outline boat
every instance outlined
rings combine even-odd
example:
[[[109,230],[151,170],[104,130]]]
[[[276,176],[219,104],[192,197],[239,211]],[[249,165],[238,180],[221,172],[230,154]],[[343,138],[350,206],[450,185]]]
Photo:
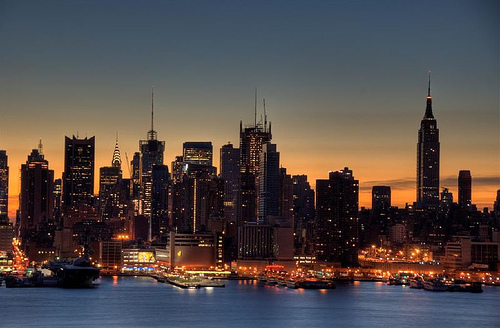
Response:
[[[449,286],[445,284],[442,280],[438,279],[436,279],[432,281],[426,281],[423,283],[424,287],[425,290],[430,291],[447,291],[449,290]]]
[[[311,289],[335,289],[336,287],[335,283],[333,281],[327,280],[304,280],[302,281],[296,282],[296,288]]]
[[[387,282],[388,285],[406,285],[408,284],[408,280],[404,278],[397,277],[393,277],[391,276]]]
[[[268,277],[267,282],[270,285],[276,285],[278,284],[278,280],[276,278],[272,277]]]
[[[454,280],[449,286],[448,290],[452,292],[466,292],[479,293],[483,292],[482,288],[481,283],[477,282],[474,282],[470,283],[463,280]]]
[[[297,288],[297,282],[293,280],[289,280],[285,282],[287,283],[286,284],[287,288],[291,288],[293,289]]]
[[[416,277],[409,280],[410,288],[421,289],[425,288],[424,287],[424,283],[423,279],[419,276]]]
[[[99,268],[93,267],[88,259],[82,257],[74,260],[72,264],[56,262],[51,264],[50,268],[54,273],[57,278],[58,286],[62,287],[71,288],[84,288],[93,286],[93,281],[99,278]]]

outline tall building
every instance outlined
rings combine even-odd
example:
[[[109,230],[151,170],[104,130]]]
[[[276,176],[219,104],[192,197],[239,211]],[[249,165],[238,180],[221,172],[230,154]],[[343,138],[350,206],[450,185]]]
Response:
[[[372,186],[372,210],[375,216],[383,215],[387,215],[391,206],[391,190],[390,186]]]
[[[121,158],[117,139],[110,167],[100,167],[99,201],[99,213],[102,221],[106,221],[113,218],[118,218],[120,213],[120,200],[121,196],[120,194],[122,187],[121,183],[122,181]]]
[[[80,202],[89,203],[94,195],[94,170],[95,148],[95,137],[80,139],[74,136],[71,138],[65,136],[65,163],[63,177],[63,204],[66,208],[78,205]]]
[[[44,158],[40,141],[39,149],[33,149],[26,163],[21,166],[21,183],[19,212],[20,222],[20,227],[19,232],[24,244],[29,241],[36,241],[41,237],[40,232],[42,229],[42,223],[46,226],[53,221],[54,195],[54,171],[49,169],[49,163]]]
[[[315,216],[315,193],[307,179],[307,175],[292,175],[293,193],[293,212],[295,235],[295,248],[298,254],[310,254],[313,248],[313,224]]]
[[[271,129],[271,123],[267,124],[267,117],[265,116],[264,121],[257,122],[256,116],[256,107],[255,110],[255,120],[253,125],[244,127],[240,121],[240,190],[238,200],[238,226],[248,222],[257,222],[258,217],[257,198],[257,189],[256,180],[259,169],[262,150],[265,143],[270,142],[272,138]]]
[[[280,216],[280,169],[279,167],[280,155],[275,144],[268,142],[263,144],[259,162],[259,169],[256,177],[258,192],[257,202],[258,206],[258,217],[260,223],[266,223],[269,216]]]
[[[417,156],[417,204],[422,207],[426,208],[435,209],[439,204],[439,186],[440,182],[439,177],[440,153],[439,132],[436,119],[434,117],[432,110],[432,98],[430,90],[430,74],[429,79],[427,102],[425,114],[422,120],[420,129],[418,133]]]
[[[325,180],[317,180],[316,185],[317,194],[316,204],[317,214],[315,222],[315,247],[318,261],[329,262],[339,262],[344,266],[351,266],[357,264],[357,257],[359,246],[359,238],[358,234],[359,224],[358,210],[359,192],[359,181],[354,179],[352,171],[347,168],[343,170],[329,173],[329,179]]]
[[[8,188],[9,176],[8,157],[5,150],[0,150],[0,220],[6,220],[8,217]]]
[[[220,168],[221,166],[220,176],[224,181],[224,216],[228,222],[236,222],[237,214],[237,202],[239,190],[239,181],[240,173],[239,164],[240,152],[239,148],[234,148],[232,144],[230,143],[222,146],[220,152]]]
[[[152,172],[152,197],[151,220],[151,239],[161,240],[162,236],[166,238],[169,226],[168,217],[168,200],[170,176],[167,165],[154,165]]]
[[[194,164],[208,166],[212,166],[213,147],[211,142],[183,142],[183,162],[186,164]]]
[[[472,192],[472,181],[471,174],[469,170],[461,170],[460,172],[459,170],[458,183],[458,202],[459,206],[463,207],[467,207],[471,205],[472,204],[471,200]]]
[[[151,130],[148,132],[146,140],[140,140],[139,145],[141,155],[140,166],[140,184],[141,188],[140,197],[140,213],[149,219],[149,239],[151,239],[152,233],[152,224],[151,219],[152,209],[152,205],[153,165],[163,165],[163,159],[165,147],[165,142],[157,140],[157,133],[154,129],[154,94],[152,91],[151,112]]]

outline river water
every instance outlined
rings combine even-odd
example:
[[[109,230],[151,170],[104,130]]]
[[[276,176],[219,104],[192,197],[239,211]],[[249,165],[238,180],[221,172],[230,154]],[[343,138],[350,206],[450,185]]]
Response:
[[[0,327],[208,327],[276,327],[280,328],[299,327],[500,327],[500,287],[485,287],[482,294],[438,292],[430,292],[374,282],[357,282],[349,284],[338,284],[335,290],[298,290],[268,286],[252,281],[226,281],[226,288],[211,288],[188,290],[161,283],[147,277],[106,277],[98,280],[99,287],[90,289],[30,288],[0,288]]]

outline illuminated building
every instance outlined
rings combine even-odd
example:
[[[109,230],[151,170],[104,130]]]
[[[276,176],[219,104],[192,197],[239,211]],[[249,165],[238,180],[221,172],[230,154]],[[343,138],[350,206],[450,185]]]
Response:
[[[53,226],[53,216],[54,196],[53,191],[54,175],[54,171],[49,169],[49,165],[48,161],[44,159],[41,142],[38,149],[33,149],[26,163],[21,166],[21,183],[19,212],[20,222],[19,231],[23,244],[24,249],[35,245],[40,246],[52,246],[53,235],[50,231],[50,226]],[[31,253],[35,250],[30,249]]]
[[[157,140],[157,133],[154,129],[153,121],[154,109],[154,95],[152,92],[151,113],[151,129],[147,135],[147,140],[140,140],[139,145],[141,154],[140,163],[140,184],[141,188],[140,197],[140,209],[139,213],[149,218],[149,235],[148,239],[151,240],[152,236],[152,222],[151,218],[152,210],[152,196],[153,174],[153,165],[163,165],[163,159],[165,147],[165,142]]]
[[[390,186],[372,186],[372,223],[380,224],[383,230],[384,229],[391,224],[389,215],[391,204],[391,190]]]
[[[0,150],[0,220],[4,220],[8,218],[8,190],[9,176],[8,157],[5,150]]]
[[[286,168],[280,167],[279,170],[279,217],[287,219],[290,223],[294,223],[293,214],[293,184],[292,180],[291,175],[287,174]]]
[[[461,170],[460,172],[459,170],[458,183],[458,202],[459,206],[463,207],[467,207],[471,206],[472,202],[471,203],[472,187],[472,181],[471,174],[469,170]]]
[[[65,161],[63,177],[63,204],[65,208],[78,205],[81,201],[89,204],[94,194],[94,169],[95,147],[95,137],[80,139],[74,136],[71,138],[65,136]]]
[[[212,166],[213,147],[211,142],[184,142],[183,147],[183,162],[186,164],[195,164],[207,166]]]
[[[224,216],[228,222],[236,222],[237,214],[237,202],[239,190],[239,184],[240,170],[239,165],[240,151],[238,148],[234,148],[232,144],[230,143],[222,146],[220,152],[220,163],[221,171],[220,176],[224,181]]]
[[[276,145],[269,142],[262,145],[262,150],[260,154],[259,167],[256,178],[258,190],[258,198],[257,196],[259,222],[266,223],[268,216],[280,216],[280,172],[279,163],[280,155],[276,149]]]
[[[146,272],[154,270],[156,267],[156,259],[154,249],[132,248],[122,248],[122,272]]]
[[[317,180],[316,186],[317,197],[316,204],[317,215],[315,221],[315,249],[318,262],[341,262],[342,266],[351,266],[357,264],[357,256],[359,245],[358,227],[359,223],[358,213],[359,183],[353,176],[352,171],[347,168],[343,170],[329,173],[329,179],[325,180]]]
[[[440,154],[439,131],[437,127],[437,123],[432,111],[432,97],[430,91],[430,74],[429,81],[426,110],[424,117],[421,122],[421,126],[418,133],[417,156],[417,204],[423,208],[436,209],[439,203],[439,184]]]
[[[121,163],[121,159],[117,140],[113,154],[111,166],[100,168],[99,200],[99,213],[102,221],[106,221],[113,218],[118,218],[120,215],[120,197],[122,176]]]
[[[170,177],[168,167],[164,165],[154,165],[152,171],[152,194],[151,227],[151,239],[159,240],[162,236],[166,236],[169,227],[168,216],[168,203],[169,185]]]
[[[174,184],[180,182],[181,182],[184,175],[184,164],[183,157],[181,156],[176,156],[174,162],[173,160],[171,164],[172,172],[172,181]]]
[[[208,269],[215,266],[222,266],[223,256],[223,239],[220,235],[206,233],[204,234],[186,234],[170,232],[166,248],[156,248],[157,261],[162,265],[169,266],[170,268],[181,267],[188,269]]]
[[[3,252],[12,252],[13,246],[12,244],[14,236],[14,229],[12,223],[10,222],[2,221],[4,222],[0,222],[0,253]]]
[[[243,128],[241,121],[240,124],[240,191],[238,201],[238,226],[248,222],[256,222],[258,213],[257,202],[257,192],[256,179],[260,166],[261,155],[264,144],[271,141],[272,137],[271,128],[271,123],[267,124],[267,117],[265,116],[264,122],[259,122],[255,119],[254,125]]]
[[[113,271],[121,269],[122,261],[122,241],[113,240],[111,241],[101,241],[99,244],[99,264],[101,265],[102,269],[106,270]]]

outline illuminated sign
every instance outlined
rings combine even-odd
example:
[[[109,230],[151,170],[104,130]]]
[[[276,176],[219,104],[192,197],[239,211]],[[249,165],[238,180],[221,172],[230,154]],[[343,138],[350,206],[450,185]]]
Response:
[[[156,260],[153,252],[138,252],[138,262],[143,263],[152,263],[156,262]]]

